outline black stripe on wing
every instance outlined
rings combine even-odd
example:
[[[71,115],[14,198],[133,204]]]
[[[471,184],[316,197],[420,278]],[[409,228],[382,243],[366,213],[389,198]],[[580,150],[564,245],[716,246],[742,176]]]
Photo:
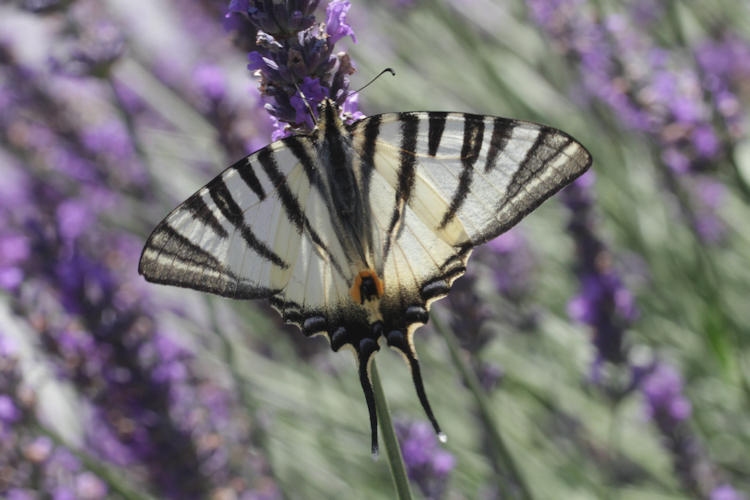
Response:
[[[392,214],[387,231],[382,261],[386,263],[392,242],[393,236],[402,220],[404,210],[412,194],[415,181],[417,160],[416,155],[417,136],[419,128],[419,117],[412,113],[400,113],[402,141],[399,159],[398,180]]]
[[[381,116],[377,115],[368,119],[364,129],[362,146],[359,154],[360,160],[361,184],[365,202],[363,208],[365,216],[368,221],[372,220],[373,215],[369,201],[369,197],[372,175],[375,169],[374,159],[376,148],[376,143],[380,130]],[[364,236],[368,251],[373,252],[372,235],[369,229]]]
[[[554,147],[549,140],[557,135],[557,131],[548,127],[543,127],[540,131],[534,143],[527,151],[524,158],[511,179],[505,195],[506,203],[515,198],[531,179],[537,177],[539,173],[547,164],[559,151],[572,142],[572,139],[568,138],[561,145]]]
[[[428,132],[428,154],[434,157],[437,153],[445,127],[448,113],[446,112],[428,112],[428,118],[429,125]]]
[[[493,121],[493,129],[487,154],[484,169],[485,173],[492,171],[495,167],[498,155],[503,151],[512,135],[513,130],[517,125],[517,120],[499,117],[495,117]]]
[[[438,229],[443,230],[460,209],[468,196],[473,178],[474,166],[479,156],[483,141],[484,129],[484,116],[472,114],[464,114],[464,129],[463,140],[460,159],[462,166],[462,170],[459,177],[459,182],[451,199],[449,207],[444,214]]]
[[[261,150],[258,154],[258,160],[275,188],[286,214],[294,225],[298,233],[306,232],[309,236],[311,241],[323,252],[328,256],[328,260],[340,275],[344,276],[343,268],[314,228],[303,211],[299,201],[292,192],[286,182],[286,178],[280,171],[271,147]],[[290,152],[302,163],[311,186],[315,186],[317,182],[317,174],[311,159],[301,144],[297,144],[298,138],[290,137],[286,142],[294,145]]]
[[[542,127],[539,134],[511,179],[505,195],[496,206],[499,224],[497,230],[490,237],[505,231],[514,225],[546,200],[585,172],[593,161],[587,150],[568,135],[558,130],[548,127]],[[551,165],[561,154],[569,157],[564,164],[555,166]],[[566,151],[571,145],[576,145],[570,157]]]
[[[284,269],[288,268],[289,264],[269,248],[261,241],[257,237],[245,221],[243,211],[236,202],[223,179],[223,175],[219,175],[206,186],[212,199],[217,206],[224,217],[237,229],[250,248],[256,252],[259,256]]]
[[[302,140],[298,137],[294,136],[286,137],[282,141],[292,153],[300,162],[306,174],[311,186],[316,186],[318,182],[318,175],[313,158],[311,158]]]
[[[258,198],[262,201],[266,198],[266,194],[259,180],[254,171],[249,157],[246,157],[232,165],[231,168],[237,171],[241,178],[250,189],[255,193]]]
[[[179,233],[163,220],[154,230],[146,242],[139,261],[139,273],[151,282],[191,288],[237,299],[247,299],[266,298],[280,291],[261,287],[244,285],[241,280],[212,255]]]
[[[205,202],[201,193],[199,192],[193,195],[183,203],[184,208],[188,209],[195,219],[209,227],[221,238],[225,238],[228,237],[228,233],[221,223],[210,208]]]

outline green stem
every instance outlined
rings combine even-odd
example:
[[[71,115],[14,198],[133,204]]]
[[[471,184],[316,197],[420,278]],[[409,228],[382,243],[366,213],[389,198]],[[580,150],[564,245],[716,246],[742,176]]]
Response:
[[[370,366],[370,372],[373,388],[376,410],[378,417],[383,440],[386,450],[391,473],[394,484],[399,500],[411,500],[411,493],[405,467],[402,456],[399,444],[395,434],[388,406],[379,376],[375,360],[373,359]]]
[[[470,391],[473,395],[481,418],[487,431],[491,449],[496,450],[508,474],[512,478],[515,488],[509,488],[499,480],[498,484],[502,489],[508,491],[502,497],[511,498],[517,497],[526,500],[534,500],[531,492],[520,470],[517,466],[496,425],[485,394],[475,373],[467,364],[461,355],[460,348],[453,332],[448,329],[436,314],[432,314],[430,318],[434,327],[446,342],[453,362],[468,386]]]

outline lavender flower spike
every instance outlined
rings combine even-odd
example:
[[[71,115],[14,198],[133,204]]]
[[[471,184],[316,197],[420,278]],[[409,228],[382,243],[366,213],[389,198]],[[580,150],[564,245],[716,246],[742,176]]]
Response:
[[[349,35],[356,42],[353,30],[346,22],[346,16],[351,4],[345,0],[334,0],[328,4],[326,23],[316,23],[312,14],[319,1],[289,1],[285,2],[234,0],[230,3],[227,15],[234,20],[238,17],[246,23],[233,22],[242,37],[255,39],[256,49],[249,53],[249,69],[260,77],[260,90],[264,100],[266,109],[274,121],[277,130],[272,134],[275,140],[295,132],[308,132],[315,126],[318,105],[326,98],[333,100],[342,111],[342,118],[349,122],[362,116],[358,111],[356,97],[348,95],[349,77],[355,69],[348,55],[344,52],[334,53],[334,43]]]
[[[442,449],[438,445],[436,437],[431,427],[427,422],[419,421],[414,422],[396,421],[395,426],[396,433],[400,443],[403,457],[409,479],[418,486],[425,498],[434,499],[442,498],[445,493],[450,473],[455,467],[455,459],[452,454]]]

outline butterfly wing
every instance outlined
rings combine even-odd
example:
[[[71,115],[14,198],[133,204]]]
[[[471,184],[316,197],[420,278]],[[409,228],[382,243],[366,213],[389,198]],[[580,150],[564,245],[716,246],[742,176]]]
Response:
[[[506,231],[545,200],[584,172],[592,162],[587,150],[565,132],[534,123],[503,118],[461,113],[430,112],[426,113],[397,113],[372,116],[356,123],[351,130],[356,150],[362,152],[361,169],[372,170],[370,198],[372,205],[377,205],[374,239],[380,242],[382,248],[383,276],[386,281],[396,281],[404,286],[387,287],[385,301],[400,309],[402,314],[413,305],[404,295],[420,296],[419,305],[424,307],[447,292],[453,280],[462,274],[471,249]]]
[[[545,200],[584,172],[591,164],[590,154],[570,136],[556,129],[524,121],[462,113],[429,112],[386,114],[369,117],[350,127],[354,150],[359,153],[359,168],[368,182],[370,204],[373,208],[372,240],[378,243],[379,275],[383,277],[385,293],[380,301],[385,335],[389,345],[402,353],[411,369],[418,396],[435,429],[439,429],[426,398],[413,341],[413,334],[418,326],[427,322],[430,303],[446,295],[453,281],[462,275],[473,247],[489,240],[506,231]]]
[[[300,255],[300,246],[304,231],[300,230],[303,219],[300,211],[311,191],[308,179],[300,162],[291,158],[285,143],[278,141],[239,161],[228,168],[171,212],[154,230],[148,239],[141,255],[138,271],[149,281],[191,288],[237,299],[268,298],[286,288]],[[268,162],[278,156],[284,158],[282,162]],[[308,140],[302,136],[300,143]]]
[[[352,277],[351,267],[340,243],[340,228],[336,226],[337,217],[327,200],[329,188],[319,173],[323,170],[313,137],[294,136],[277,141],[232,165],[171,212],[154,230],[148,239],[141,255],[139,271],[148,281],[196,289],[236,299],[268,298],[286,321],[296,324],[308,334],[327,332],[327,326],[346,319],[367,325],[366,316],[352,301],[349,295]]]

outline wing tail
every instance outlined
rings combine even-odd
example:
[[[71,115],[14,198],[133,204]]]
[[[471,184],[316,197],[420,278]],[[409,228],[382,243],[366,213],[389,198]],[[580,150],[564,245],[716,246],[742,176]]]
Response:
[[[421,371],[416,353],[412,345],[407,339],[402,332],[398,330],[390,331],[385,337],[389,346],[397,350],[402,354],[410,369],[418,398],[422,406],[436,433],[442,442],[446,439],[442,431],[432,410],[425,392]]]
[[[371,449],[373,457],[377,458],[379,450],[378,445],[377,420],[377,416],[374,395],[371,378],[370,364],[373,358],[372,355],[380,349],[376,341],[369,338],[365,338],[359,344],[356,349],[356,354],[359,364],[359,375],[360,381],[364,394],[368,409],[371,428]]]

